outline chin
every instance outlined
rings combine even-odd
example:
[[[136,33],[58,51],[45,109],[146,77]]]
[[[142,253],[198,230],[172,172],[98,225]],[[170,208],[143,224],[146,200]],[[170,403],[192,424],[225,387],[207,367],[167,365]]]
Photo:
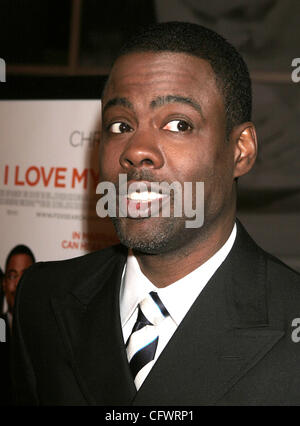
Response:
[[[154,226],[149,227],[149,229],[143,228],[142,232],[137,232],[140,231],[138,225],[134,231],[135,226],[130,226],[130,231],[124,220],[116,218],[112,218],[112,221],[121,243],[134,251],[147,254],[159,254],[166,253],[182,246],[183,242],[182,221],[179,221],[172,219],[161,221]]]

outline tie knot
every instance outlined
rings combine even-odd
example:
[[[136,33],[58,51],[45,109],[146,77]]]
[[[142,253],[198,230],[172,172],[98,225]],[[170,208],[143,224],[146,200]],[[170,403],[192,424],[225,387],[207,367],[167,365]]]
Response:
[[[141,311],[150,323],[154,325],[158,325],[162,320],[168,316],[169,316],[169,313],[162,302],[157,293],[152,291],[141,301],[139,306]]]

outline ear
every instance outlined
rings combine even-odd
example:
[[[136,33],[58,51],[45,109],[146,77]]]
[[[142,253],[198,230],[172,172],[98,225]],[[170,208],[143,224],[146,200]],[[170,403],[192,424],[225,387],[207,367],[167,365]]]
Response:
[[[242,124],[235,127],[232,132],[231,135],[234,145],[234,179],[245,174],[250,171],[254,164],[256,159],[257,153],[257,138],[255,128],[252,122],[247,122]]]

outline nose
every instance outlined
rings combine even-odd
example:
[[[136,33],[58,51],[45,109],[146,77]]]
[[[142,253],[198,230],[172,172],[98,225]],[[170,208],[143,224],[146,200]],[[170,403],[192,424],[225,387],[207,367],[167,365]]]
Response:
[[[156,169],[161,168],[164,164],[164,157],[162,152],[160,148],[156,137],[147,131],[136,131],[131,137],[120,156],[120,163],[123,169],[127,171],[133,168],[141,168],[148,167],[146,168]]]

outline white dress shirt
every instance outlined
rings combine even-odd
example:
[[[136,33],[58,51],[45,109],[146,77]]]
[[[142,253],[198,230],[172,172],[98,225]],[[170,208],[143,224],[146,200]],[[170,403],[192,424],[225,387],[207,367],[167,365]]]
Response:
[[[164,288],[158,288],[142,273],[137,260],[130,251],[123,273],[120,291],[120,313],[124,342],[126,343],[131,333],[137,318],[138,310],[138,305],[150,291],[156,291],[169,313],[171,320],[165,321],[164,326],[160,328],[158,344],[154,360],[155,362],[196,299],[212,276],[223,262],[229,253],[234,243],[236,236],[236,223],[228,239],[225,243],[212,257],[199,267],[184,277]]]

